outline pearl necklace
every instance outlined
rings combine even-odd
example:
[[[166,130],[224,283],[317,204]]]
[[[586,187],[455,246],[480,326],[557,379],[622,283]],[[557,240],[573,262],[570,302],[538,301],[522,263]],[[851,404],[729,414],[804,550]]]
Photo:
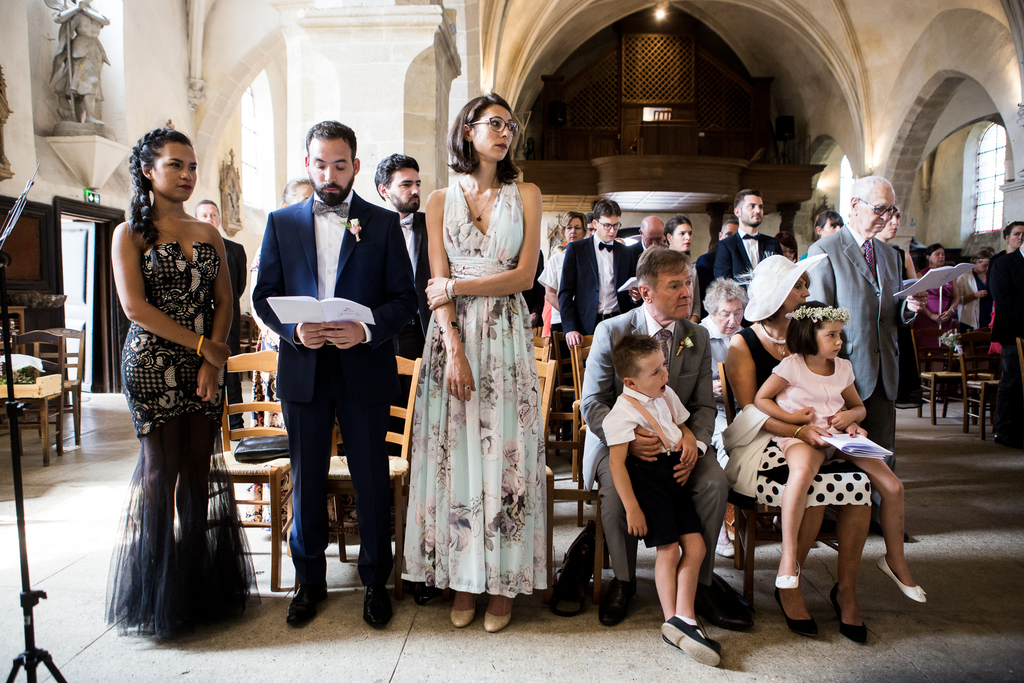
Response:
[[[779,353],[784,357],[788,355],[788,349],[786,348],[787,340],[784,338],[780,340],[773,337],[769,334],[767,330],[761,322],[755,323],[760,329],[763,335],[771,342],[775,344],[779,347]]]

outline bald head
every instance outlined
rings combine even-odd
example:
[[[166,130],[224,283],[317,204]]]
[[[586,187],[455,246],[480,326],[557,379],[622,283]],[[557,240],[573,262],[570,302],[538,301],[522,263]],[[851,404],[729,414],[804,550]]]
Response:
[[[651,215],[644,218],[641,222],[640,231],[642,243],[645,250],[653,246],[663,246],[665,242],[664,225],[663,221],[656,216]]]

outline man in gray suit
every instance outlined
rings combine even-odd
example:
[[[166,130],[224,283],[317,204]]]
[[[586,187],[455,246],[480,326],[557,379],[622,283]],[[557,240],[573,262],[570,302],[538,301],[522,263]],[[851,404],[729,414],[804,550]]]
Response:
[[[603,421],[624,387],[612,368],[612,348],[626,334],[650,334],[666,346],[670,384],[690,413],[687,422],[701,454],[691,471],[677,465],[676,480],[691,491],[700,518],[707,551],[700,571],[696,613],[718,626],[737,630],[752,625],[748,612],[719,586],[713,584],[714,547],[724,518],[729,486],[710,444],[717,412],[712,389],[710,340],[706,330],[688,320],[693,296],[693,282],[689,259],[684,253],[655,247],[643,253],[636,270],[644,305],[598,324],[585,371],[581,409],[588,428],[584,450],[583,477],[588,490],[598,481],[604,530],[615,576],[600,606],[600,622],[612,626],[624,618],[630,598],[635,594],[637,539],[628,534],[625,510],[612,481],[608,446],[604,442]],[[664,449],[655,433],[638,428],[629,449],[630,456],[651,459]]]
[[[866,407],[867,417],[861,424],[871,440],[892,451],[895,445],[895,402],[898,386],[898,360],[897,327],[911,323],[921,306],[920,298],[897,298],[894,294],[902,289],[901,271],[897,251],[875,238],[897,209],[893,187],[884,177],[868,176],[853,183],[849,222],[840,230],[819,240],[808,249],[808,257],[823,253],[830,257],[811,270],[810,299],[850,310],[850,322],[844,328],[844,345],[841,356],[851,361],[855,375],[855,386]],[[895,470],[895,456],[887,456],[886,463]]]

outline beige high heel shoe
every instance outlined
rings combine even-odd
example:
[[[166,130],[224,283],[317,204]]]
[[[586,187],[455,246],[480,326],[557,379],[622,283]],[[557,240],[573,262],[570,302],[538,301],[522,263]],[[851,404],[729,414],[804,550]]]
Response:
[[[471,624],[475,618],[476,608],[474,604],[474,607],[466,610],[458,610],[453,606],[450,617],[453,625],[457,628],[464,628]]]
[[[502,616],[498,616],[488,612],[485,613],[485,618],[484,627],[486,632],[491,633],[495,633],[500,631],[506,627],[509,623],[511,618],[511,609],[508,614]]]

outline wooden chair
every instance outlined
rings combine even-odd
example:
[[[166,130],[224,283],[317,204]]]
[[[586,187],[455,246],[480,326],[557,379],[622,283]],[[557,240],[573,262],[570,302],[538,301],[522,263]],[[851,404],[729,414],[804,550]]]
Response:
[[[540,362],[547,363],[551,358],[552,351],[550,338],[534,336],[533,338],[535,354],[535,359]]]
[[[601,598],[602,571],[604,563],[604,538],[599,495],[596,491],[588,491],[581,488],[577,489],[555,488],[553,471],[548,466],[546,470],[547,492],[547,571],[548,587],[543,595],[545,603],[550,602],[552,596],[553,564],[553,522],[555,501],[576,502],[581,508],[584,502],[593,502],[595,507],[596,525],[596,539],[592,602],[599,605]],[[554,395],[553,379],[557,373],[557,362],[553,360],[545,364],[539,363],[537,367],[541,400],[541,416],[545,421]]]
[[[422,359],[411,360],[397,356],[398,374],[410,377],[411,384],[406,408],[390,406],[390,416],[404,421],[402,433],[387,431],[386,442],[401,445],[400,456],[389,457],[389,470],[393,502],[395,553],[395,582],[394,595],[396,599],[403,599],[402,569],[404,556],[404,540],[408,487],[409,458],[412,434],[412,417],[415,404],[416,390]],[[355,495],[346,456],[334,456],[332,458],[328,477],[328,499],[334,499],[336,520],[330,527],[330,531],[338,535],[340,561],[347,561],[346,538],[347,533],[358,533],[358,525],[351,521],[347,521],[347,513],[353,510],[354,506],[346,504],[345,500]]]
[[[270,521],[242,521],[244,527],[269,528],[271,535],[271,592],[280,592],[292,588],[281,588],[281,571],[284,558],[281,547],[287,539],[287,530],[290,525],[291,489],[288,485],[290,477],[290,462],[287,456],[262,463],[240,463],[235,459],[234,450],[251,438],[286,434],[285,429],[255,426],[241,429],[230,429],[229,419],[231,415],[247,413],[253,411],[281,411],[280,403],[268,401],[245,401],[230,405],[225,387],[223,391],[222,435],[225,462],[232,484],[259,484],[269,488],[269,498],[254,498],[236,499],[237,506],[254,508],[270,507]],[[277,372],[278,353],[274,351],[264,351],[237,355],[229,358],[226,364],[226,373]],[[238,445],[232,445],[233,440],[238,440]]]
[[[572,451],[573,457],[572,466],[573,480],[577,481],[579,491],[584,488],[581,469],[583,445],[587,428],[581,414],[582,389],[584,380],[586,362],[589,356],[593,340],[593,335],[588,335],[583,337],[582,343],[570,349],[573,372],[574,391],[577,398],[573,405],[573,418],[574,442],[576,446]],[[582,501],[578,506],[578,522],[581,527],[583,523],[583,506]]]
[[[569,349],[571,354],[574,389],[577,399],[582,399],[582,389],[585,371],[586,361],[589,355],[593,340],[593,335],[584,335],[581,344]]]
[[[941,395],[942,405],[942,416],[946,419],[951,387],[958,387],[960,383],[960,371],[952,371],[953,359],[953,352],[951,348],[941,346],[937,348],[923,345],[922,340],[939,338],[945,331],[938,329],[913,329],[912,336],[915,356],[919,367],[923,402],[930,404],[931,425],[936,425],[936,401]],[[922,416],[923,405],[918,405],[917,412],[918,417]],[[938,370],[933,368],[938,365]]]
[[[56,439],[56,453],[58,457],[63,456],[64,391],[62,387],[59,392],[39,397],[17,399],[26,405],[25,419],[19,423],[20,429],[37,431],[42,442],[44,467],[49,465],[50,455],[50,425],[54,424]],[[44,375],[63,375],[66,362],[66,346],[64,338],[50,331],[40,330],[18,334],[12,337],[12,347],[19,353],[33,356],[42,360]]]
[[[240,353],[247,353],[255,351],[259,335],[259,329],[255,322],[254,318],[248,314],[242,314],[240,318]]]
[[[81,445],[81,431],[82,387],[84,374],[85,344],[85,329],[79,330],[64,328],[52,328],[43,331],[62,337],[65,341],[65,358],[62,369],[63,389],[63,411],[66,413],[70,411],[73,417],[75,444]],[[74,350],[70,349],[72,340],[76,341]]]
[[[553,454],[560,450],[572,452],[577,447],[570,433],[570,439],[563,438],[566,425],[572,425],[573,417],[572,404],[579,398],[576,394],[573,381],[571,357],[564,342],[564,336],[561,332],[553,331],[551,340],[552,357],[557,361],[553,403],[549,415],[549,440],[547,444],[547,453]],[[578,473],[573,471],[573,481],[577,481]]]
[[[1000,358],[988,353],[990,342],[990,330],[985,329],[961,334],[961,348],[957,355],[959,360],[961,380],[961,389],[964,402],[963,421],[963,432],[968,433],[971,420],[975,420],[979,425],[979,438],[985,441],[986,423],[986,406],[994,422],[995,403],[1000,369]]]
[[[756,500],[730,490],[728,500],[735,507],[734,564],[735,568],[744,572],[744,583],[743,590],[744,600],[753,608],[754,584],[754,552],[757,543],[763,541],[782,541],[782,534],[775,529],[774,518],[781,515],[781,509],[775,506],[759,504]],[[727,422],[731,424],[735,416],[735,401],[726,377],[724,363],[718,363],[723,397],[726,407]],[[833,533],[818,533],[817,540],[837,550],[837,536]]]

